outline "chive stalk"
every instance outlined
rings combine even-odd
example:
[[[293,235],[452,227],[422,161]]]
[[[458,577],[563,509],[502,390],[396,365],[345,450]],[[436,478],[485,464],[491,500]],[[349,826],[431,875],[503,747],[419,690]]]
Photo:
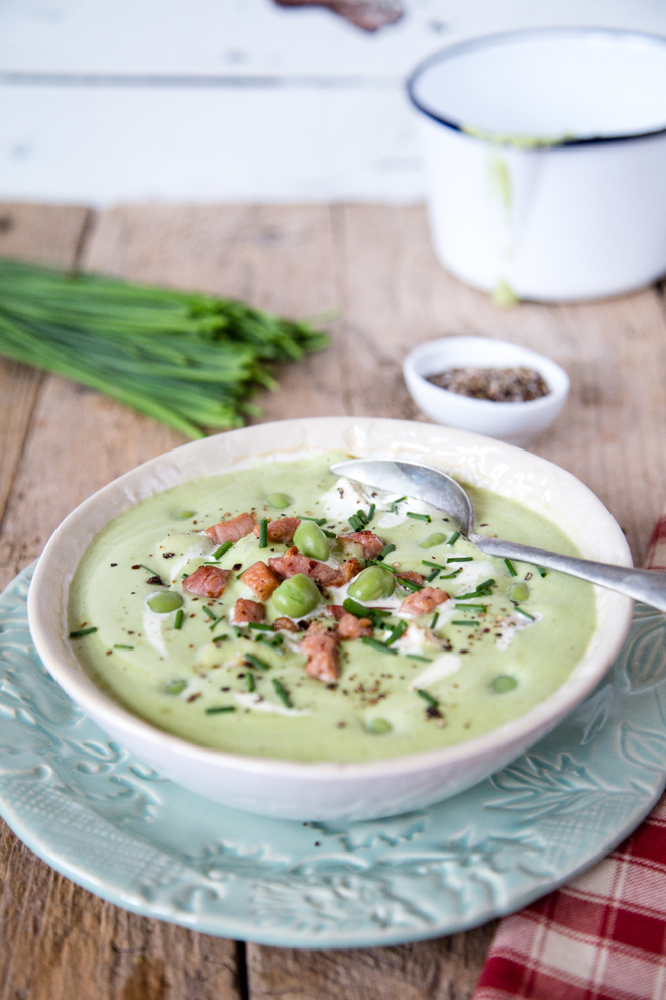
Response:
[[[379,652],[386,653],[392,655],[398,655],[398,650],[393,649],[384,642],[367,636],[361,637],[361,642]]]
[[[260,519],[259,547],[260,548],[266,548],[268,544],[267,530],[268,528],[268,519]]]
[[[509,558],[504,558],[504,562],[511,577],[517,576],[517,572],[513,564]]]
[[[289,694],[279,679],[273,678],[271,682],[277,696],[284,706],[289,709],[294,708]]]
[[[429,704],[432,708],[439,708],[439,701],[431,695],[426,691],[422,689],[416,689],[416,693]]]
[[[97,632],[98,628],[93,626],[93,627],[84,628],[73,631],[69,633],[69,639],[79,638]]]
[[[184,614],[182,608],[176,612],[173,629],[180,630],[182,626]]]
[[[449,538],[446,543],[447,545],[452,546],[457,540],[460,536],[460,532],[455,530]]]
[[[226,540],[212,555],[213,560],[218,560],[232,548],[233,544],[232,540]]]

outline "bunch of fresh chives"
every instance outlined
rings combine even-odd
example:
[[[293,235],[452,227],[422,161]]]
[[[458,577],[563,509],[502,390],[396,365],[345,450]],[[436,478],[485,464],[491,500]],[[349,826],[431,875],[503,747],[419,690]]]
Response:
[[[65,273],[17,261],[0,259],[0,355],[82,382],[194,438],[205,436],[206,430],[241,426],[248,416],[261,412],[248,401],[258,386],[278,387],[267,363],[294,361],[327,345],[328,337],[304,322],[286,320],[240,302],[197,293],[134,284],[95,274]]]

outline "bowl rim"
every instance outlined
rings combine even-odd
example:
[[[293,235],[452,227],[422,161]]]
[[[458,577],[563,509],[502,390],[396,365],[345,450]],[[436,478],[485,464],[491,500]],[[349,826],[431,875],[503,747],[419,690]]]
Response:
[[[604,527],[604,538],[611,541],[620,552],[619,564],[632,565],[631,552],[618,522],[586,485],[565,470],[520,448],[480,434],[433,424],[389,418],[335,416],[290,419],[253,425],[187,443],[147,461],[104,486],[71,512],[49,538],[35,569],[29,591],[27,606],[30,631],[38,654],[48,672],[67,694],[104,729],[108,719],[115,739],[129,733],[133,740],[189,761],[236,772],[287,779],[300,778],[335,783],[421,772],[487,756],[494,748],[529,738],[529,734],[553,719],[553,725],[591,692],[611,665],[622,644],[632,618],[633,600],[608,590],[606,599],[615,606],[603,636],[599,620],[582,661],[587,658],[593,643],[597,639],[596,666],[574,680],[577,666],[561,687],[522,716],[471,740],[437,749],[358,763],[325,761],[303,762],[271,757],[257,757],[205,747],[164,731],[129,711],[105,693],[88,676],[73,655],[66,629],[55,635],[48,625],[48,611],[70,586],[63,587],[63,577],[59,562],[62,550],[71,549],[68,538],[105,499],[124,492],[163,466],[173,466],[181,457],[214,448],[217,440],[225,438],[234,444],[245,435],[249,442],[260,433],[278,428],[338,430],[371,432],[373,427],[389,425],[395,439],[405,430],[403,450],[415,446],[408,433],[447,435],[456,444],[501,452],[504,461],[513,457],[571,487],[592,505]],[[288,455],[284,450],[274,446],[263,452],[251,448],[235,455],[235,462],[264,455]],[[311,453],[335,450],[339,445],[305,445]],[[143,494],[148,497],[178,484],[176,480]],[[232,468],[228,462],[207,475],[219,474]],[[114,517],[138,501],[137,497],[115,512]],[[181,476],[180,482],[192,481],[194,477]]]
[[[505,145],[525,153],[554,151],[568,147],[591,146],[610,143],[627,142],[655,137],[666,134],[666,125],[643,131],[594,136],[566,137],[526,147],[493,138],[492,133],[485,137],[466,130],[464,123],[439,114],[421,104],[416,92],[417,83],[422,74],[438,62],[454,58],[467,52],[503,44],[518,38],[575,35],[583,36],[604,35],[610,38],[626,37],[666,45],[666,37],[655,32],[619,27],[584,25],[553,25],[547,26],[522,28],[486,34],[452,44],[427,57],[418,64],[409,77],[405,85],[408,97],[414,108],[428,118],[472,140],[500,146]]]
[[[427,341],[414,348],[405,358],[403,364],[403,373],[406,380],[411,378],[418,380],[418,391],[443,394],[439,402],[449,405],[460,405],[492,414],[524,411],[525,415],[557,405],[567,397],[570,387],[570,379],[564,368],[550,358],[522,345],[499,339],[470,335],[452,335]],[[546,395],[534,400],[522,401],[497,401],[478,399],[453,392],[431,382],[416,368],[420,359],[441,346],[443,355],[447,346],[462,342],[473,342],[479,347],[486,345],[507,347],[523,356],[528,363],[541,364],[559,379],[560,384],[553,384],[545,371],[540,371],[551,391]],[[486,365],[485,367],[499,367],[494,365]],[[483,363],[475,367],[484,367]]]

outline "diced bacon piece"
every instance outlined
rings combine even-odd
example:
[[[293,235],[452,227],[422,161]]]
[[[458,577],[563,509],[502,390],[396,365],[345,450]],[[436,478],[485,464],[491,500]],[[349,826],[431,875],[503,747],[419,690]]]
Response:
[[[224,570],[216,566],[202,565],[195,572],[191,574],[183,581],[182,589],[187,592],[201,597],[216,598],[220,597],[224,591],[228,579],[232,571]]]
[[[398,571],[396,575],[398,580],[405,579],[419,585],[423,585],[425,581],[425,577],[420,573],[412,571]]]
[[[255,514],[245,512],[227,521],[223,521],[204,530],[206,534],[214,544],[219,545],[228,540],[235,542],[250,533],[253,529],[256,523],[256,518]]]
[[[354,546],[360,546],[365,559],[374,559],[381,552],[384,547],[384,543],[379,537],[369,530],[365,530],[355,533],[338,535],[338,540],[345,551],[354,551]]]
[[[271,568],[262,561],[257,561],[246,570],[242,574],[240,578],[242,583],[249,587],[260,601],[266,601],[279,585],[280,581]]]
[[[255,623],[262,622],[265,616],[265,610],[263,605],[248,599],[243,598],[239,598],[236,602],[230,616],[230,621],[234,624],[238,625],[252,622]]]
[[[300,645],[300,650],[309,657],[305,672],[311,677],[329,683],[335,683],[339,676],[337,637],[335,632],[326,630],[319,622],[313,622],[309,627],[307,632]]]
[[[352,558],[344,561],[337,569],[335,578],[328,582],[327,586],[340,587],[345,586],[354,577],[360,573],[363,567],[356,558]]]
[[[415,617],[431,612],[449,598],[448,594],[439,588],[433,587],[425,587],[424,589],[410,594],[403,601],[400,608],[400,612]]]
[[[349,640],[372,635],[373,631],[371,620],[367,618],[358,618],[351,613],[345,612],[337,624],[337,633],[341,639]]]
[[[324,586],[331,585],[338,575],[339,568],[329,566],[315,559],[307,557],[299,553],[297,548],[293,545],[283,556],[268,558],[269,566],[279,577],[288,578],[300,573],[310,577]]]
[[[294,534],[301,522],[299,518],[284,517],[269,522],[267,526],[267,539],[269,543],[292,544]],[[254,533],[258,538],[260,534],[260,525],[254,526]]]
[[[298,633],[300,630],[297,624],[287,617],[277,617],[272,624],[274,629],[285,631],[292,633]]]
[[[333,604],[325,606],[325,613],[339,621],[343,616],[346,613],[344,608],[340,605],[334,605]]]

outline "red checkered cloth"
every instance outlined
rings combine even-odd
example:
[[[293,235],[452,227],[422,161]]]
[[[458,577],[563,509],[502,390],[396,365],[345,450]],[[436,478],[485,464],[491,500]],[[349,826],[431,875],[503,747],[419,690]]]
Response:
[[[642,825],[620,846],[605,859],[562,888],[501,921],[472,1000],[664,1000],[666,996],[666,793]],[[666,515],[659,518],[650,543],[646,564],[650,568],[666,570]]]

